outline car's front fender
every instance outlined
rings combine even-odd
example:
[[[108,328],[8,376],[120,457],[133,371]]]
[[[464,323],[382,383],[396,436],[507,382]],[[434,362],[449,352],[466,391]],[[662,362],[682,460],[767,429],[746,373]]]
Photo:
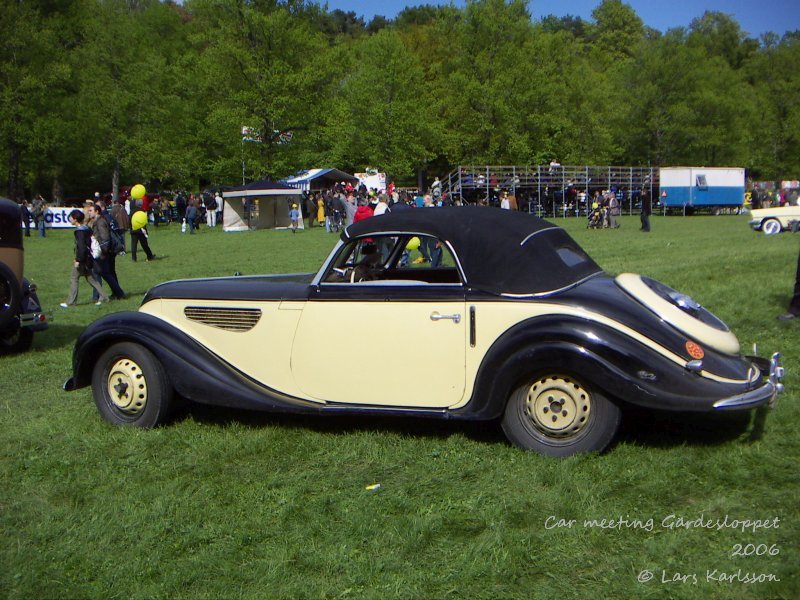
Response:
[[[711,411],[716,400],[744,392],[757,386],[711,380],[669,360],[651,348],[606,325],[578,317],[548,316],[527,320],[511,328],[495,341],[484,358],[478,371],[472,399],[463,408],[452,412],[453,417],[490,419],[500,417],[511,393],[519,386],[538,375],[557,373],[574,376],[611,397],[624,402],[651,408],[686,411]]]

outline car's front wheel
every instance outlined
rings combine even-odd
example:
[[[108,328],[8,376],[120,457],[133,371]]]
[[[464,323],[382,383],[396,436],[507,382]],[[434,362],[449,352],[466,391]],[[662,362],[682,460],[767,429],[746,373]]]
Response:
[[[100,413],[108,421],[114,424],[148,428],[154,427],[166,421],[171,411],[173,391],[163,366],[149,350],[138,344],[130,342],[121,342],[109,347],[101,356],[95,365],[92,377],[92,386],[94,399]]]
[[[509,440],[519,447],[550,456],[562,457],[574,454],[603,450],[610,444],[619,428],[621,413],[617,405],[573,376],[558,374],[544,374],[521,385],[511,396],[506,406],[501,426]]]

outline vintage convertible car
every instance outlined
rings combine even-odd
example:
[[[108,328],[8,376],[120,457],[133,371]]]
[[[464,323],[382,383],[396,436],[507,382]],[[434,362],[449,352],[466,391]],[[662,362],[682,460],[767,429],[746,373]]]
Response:
[[[20,207],[15,202],[0,197],[0,354],[26,351],[31,346],[34,332],[47,329],[48,325],[46,316],[40,305],[35,286],[23,277],[24,265],[24,252],[22,239]]]
[[[782,207],[776,207],[751,210],[751,218],[749,224],[753,230],[762,232],[767,235],[775,235],[785,230],[796,231],[800,222],[800,206],[796,205],[789,205]]]
[[[350,225],[317,274],[216,278],[167,282],[148,290],[139,311],[107,315],[89,326],[77,340],[67,391],[91,385],[101,415],[114,424],[152,427],[167,420],[175,393],[191,401],[222,406],[298,413],[415,415],[448,419],[500,420],[507,437],[518,446],[557,456],[605,449],[615,436],[623,409],[630,405],[678,411],[714,412],[744,410],[771,404],[782,387],[778,353],[770,360],[741,356],[738,340],[722,322],[693,300],[650,278],[630,274],[607,276],[563,229],[527,214],[491,208],[456,207],[398,211]]]

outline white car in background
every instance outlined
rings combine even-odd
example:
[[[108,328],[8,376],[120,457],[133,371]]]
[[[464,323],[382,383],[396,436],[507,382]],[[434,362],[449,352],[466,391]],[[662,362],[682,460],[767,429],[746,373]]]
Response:
[[[796,205],[789,205],[782,207],[776,207],[751,210],[752,217],[748,224],[756,231],[762,231],[767,235],[775,235],[785,230],[796,231],[799,223],[800,225],[800,206]]]

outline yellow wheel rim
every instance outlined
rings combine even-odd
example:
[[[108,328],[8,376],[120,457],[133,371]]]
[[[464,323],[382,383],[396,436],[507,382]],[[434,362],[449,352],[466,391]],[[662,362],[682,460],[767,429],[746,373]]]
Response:
[[[524,408],[525,414],[535,428],[548,436],[563,437],[568,437],[576,435],[588,424],[591,411],[591,395],[577,383],[566,377],[558,376],[548,376],[535,381],[528,390]]]
[[[137,363],[127,357],[117,361],[110,370],[107,382],[107,391],[112,403],[116,408],[129,415],[137,415],[145,409],[147,401],[147,383],[141,368]]]

